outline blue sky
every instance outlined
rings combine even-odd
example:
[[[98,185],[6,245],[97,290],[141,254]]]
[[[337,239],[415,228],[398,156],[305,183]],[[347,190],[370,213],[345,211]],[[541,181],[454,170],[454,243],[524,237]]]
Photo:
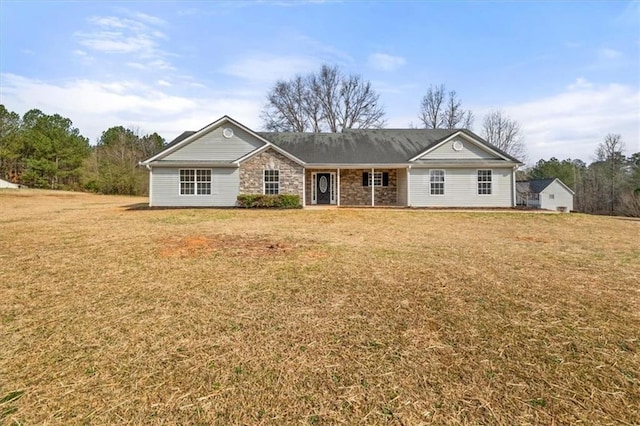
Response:
[[[387,127],[400,128],[419,123],[417,115],[421,99],[430,85],[446,84],[476,116],[473,130],[481,134],[481,120],[488,111],[498,108],[521,124],[531,162],[552,157],[592,160],[595,149],[607,133],[621,133],[628,154],[640,151],[640,1],[512,1],[508,2],[332,1],[139,2],[131,1],[0,1],[0,103],[21,114],[32,108],[67,116],[93,144],[104,130],[121,124],[144,133],[157,131],[169,141],[184,130],[196,130],[226,114],[259,131],[263,125],[260,116],[268,90],[277,80],[317,71],[322,63],[339,65],[345,72],[359,74],[371,81],[386,109]]]

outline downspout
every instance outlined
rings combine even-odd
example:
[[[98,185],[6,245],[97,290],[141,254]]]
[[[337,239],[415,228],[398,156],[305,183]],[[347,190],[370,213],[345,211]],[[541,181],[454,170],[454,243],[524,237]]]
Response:
[[[516,207],[517,203],[516,184],[516,170],[517,166],[513,166],[512,181],[512,207]]]
[[[152,207],[153,199],[153,186],[152,177],[153,175],[152,168],[149,164],[145,164],[146,167],[149,172],[149,207]]]

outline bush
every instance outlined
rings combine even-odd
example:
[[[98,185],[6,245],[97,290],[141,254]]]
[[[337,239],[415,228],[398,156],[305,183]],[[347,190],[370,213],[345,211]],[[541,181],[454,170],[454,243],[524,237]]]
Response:
[[[237,198],[237,206],[244,208],[279,208],[283,209],[300,208],[302,207],[300,201],[300,196],[287,194],[270,195],[262,194],[240,194]]]

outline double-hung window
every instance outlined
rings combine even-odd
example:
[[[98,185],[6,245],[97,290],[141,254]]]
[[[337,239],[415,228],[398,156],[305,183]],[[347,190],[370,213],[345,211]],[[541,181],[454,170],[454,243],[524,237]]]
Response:
[[[279,194],[280,185],[279,176],[279,170],[266,169],[268,170],[264,170],[264,194]]]
[[[445,177],[445,170],[430,170],[430,195],[444,195]]]
[[[180,173],[180,195],[211,195],[211,180],[212,178],[210,169],[182,169],[178,172]]]
[[[478,195],[492,195],[492,170],[478,170],[477,175]]]
[[[376,172],[372,173],[369,173],[369,187],[374,186],[376,187],[383,186],[383,173],[381,172]]]

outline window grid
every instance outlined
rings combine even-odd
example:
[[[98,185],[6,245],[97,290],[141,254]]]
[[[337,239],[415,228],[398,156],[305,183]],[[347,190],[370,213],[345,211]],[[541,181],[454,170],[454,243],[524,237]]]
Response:
[[[445,174],[444,170],[430,170],[430,195],[444,195]]]
[[[383,172],[372,172],[374,173],[369,173],[369,186],[383,186]]]
[[[180,169],[180,195],[211,195],[211,169]]]
[[[279,194],[279,170],[264,170],[264,194],[272,194],[276,195]]]
[[[478,195],[492,195],[492,170],[478,170],[477,174],[478,186]]]

